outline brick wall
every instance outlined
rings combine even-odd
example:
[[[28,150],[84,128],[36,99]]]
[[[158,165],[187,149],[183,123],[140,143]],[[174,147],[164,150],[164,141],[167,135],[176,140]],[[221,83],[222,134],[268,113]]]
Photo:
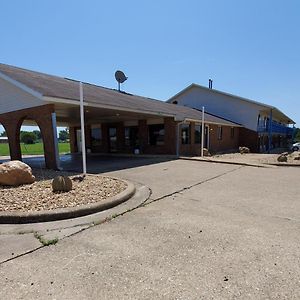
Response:
[[[240,128],[239,135],[239,146],[245,146],[249,148],[251,152],[259,152],[259,142],[258,133],[254,131],[250,130],[246,128]]]
[[[33,120],[36,122],[40,129],[43,140],[44,150],[44,155],[45,159],[46,167],[52,169],[57,169],[57,165],[55,153],[55,142],[54,137],[52,117],[52,113],[54,113],[54,105],[48,104],[44,105],[26,109],[19,110],[2,114],[0,116],[0,122],[4,127],[7,133],[9,144],[10,151],[10,155],[12,160],[22,160],[22,157],[20,143],[20,129],[24,120]]]
[[[240,128],[236,127],[234,127],[234,135],[232,138],[231,133],[231,128],[233,127],[227,126],[221,126],[222,128],[222,139],[218,139],[218,125],[212,125],[212,123],[209,127],[210,131],[209,135],[210,145],[210,152],[212,153],[225,152],[229,152],[237,150],[239,146],[239,134]]]
[[[176,155],[177,129],[177,122],[175,122],[173,118],[164,118],[164,126],[165,130],[164,145],[149,145],[149,136],[147,120],[138,120],[138,137],[140,153],[143,154],[165,154]],[[217,134],[217,125],[210,125],[210,151],[213,153],[231,151],[237,150],[239,143],[239,128],[235,127],[234,130],[234,137],[231,137],[231,127],[227,126],[222,126],[223,130],[222,139],[218,141]],[[102,145],[95,147],[91,146],[92,152],[99,153],[109,153],[109,146],[108,127],[116,127],[117,131],[117,148],[119,153],[133,153],[133,149],[125,145],[125,137],[124,126],[122,122],[117,123],[101,123],[102,135]],[[182,145],[181,142],[181,132],[180,137],[179,151],[180,155],[200,155],[201,151],[201,145],[195,143],[195,123],[191,121],[190,125],[191,131],[190,144]],[[70,133],[71,151],[77,151],[76,133],[75,132],[76,128],[70,129]],[[90,134],[86,132],[86,138],[90,139]],[[90,141],[86,140],[86,144],[89,145]],[[85,129],[90,132],[90,128]]]

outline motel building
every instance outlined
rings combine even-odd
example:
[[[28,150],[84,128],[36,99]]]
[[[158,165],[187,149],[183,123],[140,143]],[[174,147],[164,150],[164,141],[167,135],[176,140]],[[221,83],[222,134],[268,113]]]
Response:
[[[87,83],[83,83],[86,153],[157,154],[180,156],[180,155],[191,156],[200,155],[201,147],[201,135],[202,113],[201,109],[177,105],[130,94],[125,92],[107,88]],[[41,131],[44,147],[45,164],[47,168],[57,169],[59,165],[57,134],[57,127],[68,127],[70,131],[70,144],[72,153],[79,153],[82,149],[80,125],[80,104],[79,81],[45,74],[8,65],[0,64],[0,123],[6,131],[12,160],[22,160],[20,144],[20,129],[22,125],[37,125]],[[204,147],[213,153],[235,151],[240,144],[240,131],[244,128],[240,123],[209,113],[204,113]]]
[[[293,125],[296,123],[276,107],[260,102],[234,95],[221,91],[212,88],[212,81],[209,79],[209,88],[193,83],[169,99],[167,102],[196,109],[201,109],[204,105],[206,112],[242,125],[239,132],[239,144],[250,148],[251,152],[268,152],[277,148],[285,148],[292,143],[294,131]]]

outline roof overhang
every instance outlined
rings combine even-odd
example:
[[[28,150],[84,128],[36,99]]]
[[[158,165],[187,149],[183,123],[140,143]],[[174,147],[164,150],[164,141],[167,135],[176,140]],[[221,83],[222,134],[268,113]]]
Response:
[[[43,99],[43,95],[40,93],[30,88],[23,84],[18,81],[17,81],[6,75],[1,72],[0,73],[0,78],[6,81],[22,90],[27,93],[41,100]]]
[[[91,107],[107,109],[112,110],[124,111],[127,112],[144,114],[151,115],[157,117],[174,117],[175,119],[176,114],[169,114],[156,112],[154,111],[137,109],[133,109],[125,107],[102,104],[91,102],[87,100],[84,101],[84,106],[87,107]],[[69,104],[71,105],[80,106],[80,102],[77,100],[66,99],[53,97],[45,96],[44,99],[45,101],[53,103]]]

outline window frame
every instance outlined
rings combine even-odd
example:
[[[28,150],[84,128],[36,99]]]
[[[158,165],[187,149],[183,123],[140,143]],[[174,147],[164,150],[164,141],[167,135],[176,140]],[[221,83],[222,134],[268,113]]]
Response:
[[[103,143],[103,137],[102,126],[100,125],[93,125],[90,130],[91,136],[91,146],[94,147],[101,146]],[[93,133],[95,130],[99,130],[100,134],[100,137],[98,138],[97,139],[94,135],[93,137]]]
[[[218,140],[222,140],[223,136],[223,130],[222,126],[219,125],[217,131],[217,136]]]
[[[191,125],[189,124],[182,124],[181,127],[181,144],[184,145],[190,145],[191,143]],[[187,137],[183,137],[183,133],[187,131],[185,130],[188,129],[187,132]],[[184,140],[184,139],[186,139],[185,143]]]
[[[198,145],[199,143],[201,146],[201,141],[202,129],[202,125],[200,124],[195,124],[194,133],[194,143]],[[197,137],[196,133],[198,130],[196,130],[197,126],[199,129],[199,137],[199,141],[197,141]]]
[[[235,136],[235,129],[236,128],[232,127],[230,129],[230,137],[233,139]]]
[[[152,146],[156,146],[160,147],[161,146],[165,146],[165,124],[149,124],[148,127],[148,145]],[[151,142],[155,140],[155,144]],[[163,129],[163,134],[161,134],[161,132]],[[151,134],[155,134],[152,136],[151,138]],[[162,138],[162,140],[158,140],[161,138]],[[160,129],[158,128],[161,127]]]

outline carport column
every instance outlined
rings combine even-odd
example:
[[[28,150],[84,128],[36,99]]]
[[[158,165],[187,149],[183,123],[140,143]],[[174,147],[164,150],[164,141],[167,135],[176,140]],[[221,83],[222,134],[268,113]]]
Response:
[[[146,148],[148,143],[148,131],[147,120],[139,120],[138,123],[138,132],[139,144],[141,153],[145,153]]]
[[[55,157],[56,165],[58,169],[60,168],[60,164],[59,153],[58,145],[57,128],[56,118],[56,114],[55,112],[51,114],[52,118],[52,125],[54,140],[54,145]]]
[[[41,134],[43,139],[44,149],[45,163],[47,168],[56,170],[58,169],[57,158],[57,153],[56,146],[58,150],[57,142],[57,139],[56,126],[53,122],[52,112],[50,112],[43,115],[36,119],[36,121],[41,131]]]
[[[10,120],[10,122],[2,122],[2,123],[5,128],[7,134],[9,145],[10,154],[11,160],[22,160],[21,148],[20,143],[20,131],[19,120]]]

